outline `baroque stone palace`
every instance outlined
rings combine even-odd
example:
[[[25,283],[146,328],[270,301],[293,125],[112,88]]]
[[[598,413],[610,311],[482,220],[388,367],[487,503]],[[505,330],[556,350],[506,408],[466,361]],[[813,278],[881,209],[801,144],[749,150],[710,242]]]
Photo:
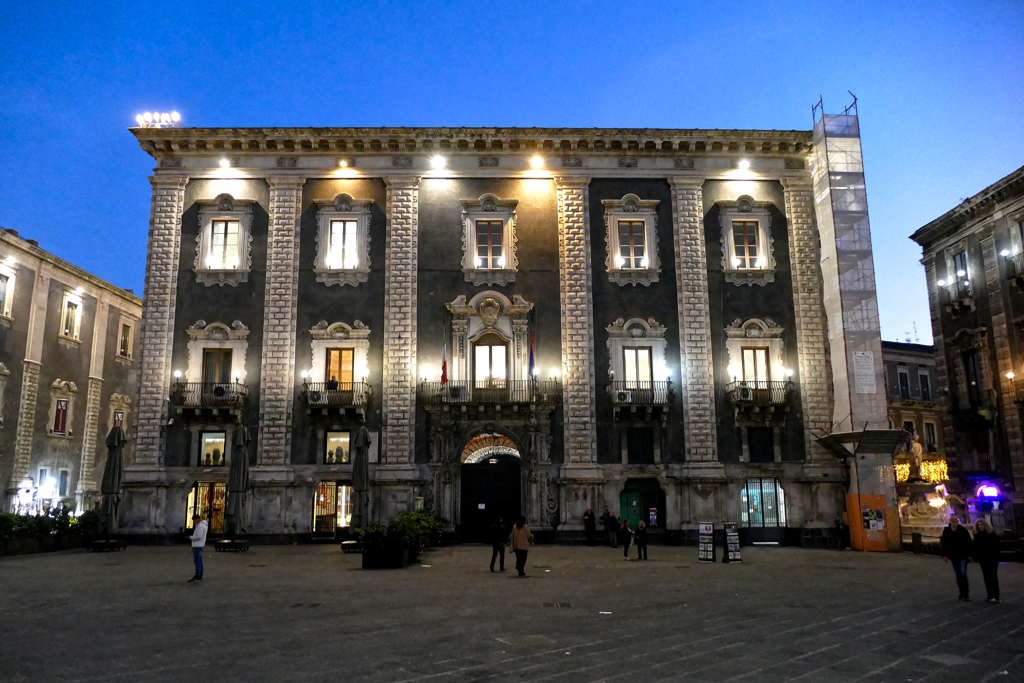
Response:
[[[135,457],[126,474],[125,531],[137,534],[176,534],[196,509],[218,529],[237,430],[247,429],[252,479],[245,528],[256,535],[330,534],[350,523],[353,450],[369,437],[372,518],[380,521],[420,505],[446,520],[467,539],[477,537],[497,516],[525,515],[536,530],[578,532],[587,506],[679,535],[694,532],[699,521],[737,522],[753,540],[827,534],[843,515],[847,468],[813,440],[833,421],[830,360],[813,192],[811,131],[451,128],[212,129],[138,128],[131,130],[154,160]]]

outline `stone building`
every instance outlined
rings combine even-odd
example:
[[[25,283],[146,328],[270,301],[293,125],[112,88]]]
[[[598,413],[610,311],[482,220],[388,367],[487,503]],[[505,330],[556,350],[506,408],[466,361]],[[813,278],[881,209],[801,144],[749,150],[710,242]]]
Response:
[[[906,342],[883,341],[882,346],[889,419],[891,428],[900,429],[918,437],[925,453],[941,455],[944,448],[942,428],[943,413],[936,386],[936,366],[933,346]]]
[[[0,479],[6,483],[4,511],[35,512],[60,502],[79,511],[92,508],[99,498],[99,488],[106,456],[105,439],[113,425],[122,425],[129,432],[134,425],[137,382],[137,330],[142,310],[141,300],[131,292],[116,287],[42,250],[35,240],[24,240],[13,230],[0,230]],[[132,444],[125,449],[130,458]]]
[[[126,527],[136,534],[169,534],[184,528],[191,509],[210,516],[218,530],[235,433],[242,426],[253,438],[247,530],[263,536],[333,533],[351,513],[351,452],[360,426],[369,429],[373,519],[423,506],[472,539],[498,515],[524,515],[539,531],[578,532],[587,506],[650,524],[673,535],[693,534],[699,521],[740,522],[752,540],[828,534],[843,514],[848,478],[845,465],[814,441],[832,423],[834,367],[830,366],[813,186],[811,131],[572,129],[215,129],[137,128],[131,131],[154,160],[137,449],[127,476]],[[880,352],[869,352],[868,390],[883,396]]]
[[[1020,376],[1024,371],[1024,170],[1020,168],[916,231],[911,238],[922,247],[926,272],[936,355],[936,383],[942,405],[951,418],[943,422],[946,453],[955,489],[967,499],[970,513],[990,515],[995,509],[996,525],[1024,527],[1024,446],[1021,431],[1021,404],[1024,400]]]

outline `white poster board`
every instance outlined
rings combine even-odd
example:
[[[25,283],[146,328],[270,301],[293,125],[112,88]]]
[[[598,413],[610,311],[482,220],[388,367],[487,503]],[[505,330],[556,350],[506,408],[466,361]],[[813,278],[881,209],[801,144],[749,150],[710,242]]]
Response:
[[[853,352],[855,384],[855,391],[859,394],[874,394],[876,390],[875,363],[873,352],[858,351]]]

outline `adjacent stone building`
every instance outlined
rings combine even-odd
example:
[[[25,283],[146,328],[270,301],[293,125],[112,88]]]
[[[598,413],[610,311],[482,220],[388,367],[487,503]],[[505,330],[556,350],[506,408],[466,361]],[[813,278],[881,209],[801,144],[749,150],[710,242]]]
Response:
[[[991,515],[995,509],[996,524],[1024,528],[1024,446],[1021,430],[1022,377],[1024,373],[1024,168],[1018,169],[916,231],[910,238],[922,246],[928,286],[935,351],[937,387],[941,401],[950,418],[944,422],[944,438],[951,477],[957,491],[966,497],[971,514]]]
[[[142,311],[141,300],[131,292],[116,287],[42,250],[35,241],[22,239],[15,230],[0,230],[0,478],[5,484],[5,511],[37,512],[48,506],[63,504],[80,511],[92,508],[98,499],[106,453],[105,440],[112,426],[121,425],[130,433],[136,421],[138,324]],[[130,442],[125,451],[130,455],[133,447]]]
[[[227,477],[240,427],[248,432],[252,487],[245,526],[251,534],[283,537],[334,533],[351,519],[351,454],[363,426],[369,431],[372,517],[381,521],[418,506],[431,510],[467,538],[477,537],[496,517],[523,514],[539,532],[579,532],[586,507],[647,523],[676,537],[695,533],[699,521],[739,522],[753,540],[827,536],[844,513],[847,467],[813,441],[832,425],[832,380],[823,296],[841,286],[823,282],[817,232],[811,131],[432,128],[232,129],[136,128],[132,132],[155,161],[146,283],[139,424],[134,459],[126,473],[125,529],[136,534],[176,534],[195,509],[221,527]],[[872,359],[872,369],[858,384],[883,395],[881,358]],[[877,348],[877,328],[859,333]]]

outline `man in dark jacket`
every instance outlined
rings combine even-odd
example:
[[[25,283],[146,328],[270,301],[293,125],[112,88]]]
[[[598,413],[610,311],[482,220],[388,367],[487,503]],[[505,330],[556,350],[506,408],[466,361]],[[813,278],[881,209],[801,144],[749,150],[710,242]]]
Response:
[[[593,546],[595,537],[596,527],[596,519],[592,509],[588,506],[583,516],[583,520],[586,536],[587,543],[589,546]]]
[[[950,520],[949,524],[943,531],[940,542],[943,560],[952,564],[960,594],[958,599],[969,602],[969,584],[967,574],[967,565],[972,553],[972,539],[967,529],[959,524],[959,519],[954,515]]]
[[[618,525],[615,516],[611,514],[608,506],[604,506],[604,510],[600,519],[608,539],[608,542],[611,547],[617,547],[617,541]]]
[[[503,524],[502,518],[498,517],[496,521],[490,528],[490,534],[492,546],[492,555],[490,563],[490,571],[495,572],[495,561],[500,557],[500,571],[505,571],[504,565],[505,553],[505,545],[508,539],[509,531]]]

